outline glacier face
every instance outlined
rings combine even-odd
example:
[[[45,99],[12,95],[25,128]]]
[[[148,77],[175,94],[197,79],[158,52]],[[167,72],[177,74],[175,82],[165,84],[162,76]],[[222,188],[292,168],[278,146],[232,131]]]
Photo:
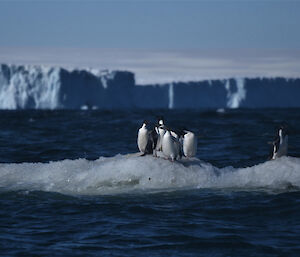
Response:
[[[112,71],[114,72],[102,72],[98,74],[85,70],[75,70],[71,71],[61,68],[51,68],[40,66],[24,66],[8,65],[2,64],[0,67],[0,109],[78,109],[83,106],[105,108],[113,108],[118,107],[123,108],[132,106],[132,90],[134,86],[134,75],[130,72]]]
[[[300,107],[300,79],[272,78],[239,78],[208,80],[193,82],[175,82],[167,84],[139,86],[135,84],[134,74],[127,71],[74,70],[70,71],[62,68],[54,67],[11,65],[1,64],[0,69],[0,109],[68,109],[93,108],[105,109],[128,108],[167,108],[171,109],[182,108],[240,108],[291,107]]]
[[[37,66],[32,67],[24,66],[15,66],[1,65],[0,74],[0,109],[25,109],[29,108],[36,109],[54,109],[60,107],[59,96],[60,85],[59,68],[48,68]]]
[[[230,85],[230,80],[227,80],[225,86],[225,87],[227,91],[227,99],[228,99],[227,103],[227,107],[232,109],[237,108],[240,106],[241,106],[242,101],[245,99],[246,95],[246,93],[244,79],[240,78],[237,78],[233,87],[231,83]]]

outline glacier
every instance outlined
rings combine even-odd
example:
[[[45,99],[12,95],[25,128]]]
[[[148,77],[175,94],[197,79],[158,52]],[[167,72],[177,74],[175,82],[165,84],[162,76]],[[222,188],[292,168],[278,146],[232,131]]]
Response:
[[[114,71],[90,69],[79,69],[69,70],[59,67],[51,67],[24,65],[16,65],[0,64],[0,109],[116,109],[141,108],[148,109],[153,108],[172,109],[189,108],[193,109],[202,108],[278,108],[287,108],[300,107],[300,78],[285,78],[281,77],[267,78],[233,78],[183,82],[176,82],[161,84],[137,85],[135,81],[135,74],[129,71]]]

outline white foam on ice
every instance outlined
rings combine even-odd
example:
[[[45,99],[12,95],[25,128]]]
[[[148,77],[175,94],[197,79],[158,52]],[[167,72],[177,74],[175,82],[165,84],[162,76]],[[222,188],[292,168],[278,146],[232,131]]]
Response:
[[[264,190],[268,191],[287,190],[291,187],[298,191],[300,187],[300,159],[292,157],[284,157],[246,168],[238,168],[228,167],[220,169],[210,164],[197,159],[174,162],[150,156],[141,157],[136,155],[117,155],[117,156],[106,158],[102,157],[94,161],[89,161],[84,159],[72,160],[67,160],[45,163],[0,164],[0,191],[10,191],[27,190],[32,191],[39,190],[49,192],[56,192],[71,195],[99,195],[129,193],[148,193],[160,191],[171,191],[195,189],[213,189],[244,190]]]

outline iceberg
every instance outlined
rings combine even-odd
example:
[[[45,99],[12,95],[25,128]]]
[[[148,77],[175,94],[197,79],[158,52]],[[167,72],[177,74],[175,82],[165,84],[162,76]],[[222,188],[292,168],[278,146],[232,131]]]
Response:
[[[189,109],[210,108],[218,109],[227,108],[289,108],[300,107],[300,78],[285,78],[281,77],[269,78],[233,78],[183,82],[175,82],[163,84],[137,85],[135,81],[135,74],[129,71],[101,71],[94,69],[69,70],[59,67],[52,67],[21,65],[14,65],[0,64],[0,109],[83,109],[123,109],[136,108],[151,109],[155,108],[168,109],[180,109],[185,108]]]

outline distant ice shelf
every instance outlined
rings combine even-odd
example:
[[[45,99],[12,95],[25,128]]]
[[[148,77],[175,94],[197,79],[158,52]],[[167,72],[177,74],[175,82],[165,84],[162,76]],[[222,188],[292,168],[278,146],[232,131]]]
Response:
[[[133,72],[126,71],[68,70],[63,68],[55,67],[13,65],[1,64],[0,69],[0,109],[117,109],[140,108],[159,108],[172,109],[189,108],[193,109],[204,108],[260,108],[277,107],[281,108],[300,107],[300,78],[239,78],[207,80],[191,82],[177,82],[153,85],[136,85]]]

